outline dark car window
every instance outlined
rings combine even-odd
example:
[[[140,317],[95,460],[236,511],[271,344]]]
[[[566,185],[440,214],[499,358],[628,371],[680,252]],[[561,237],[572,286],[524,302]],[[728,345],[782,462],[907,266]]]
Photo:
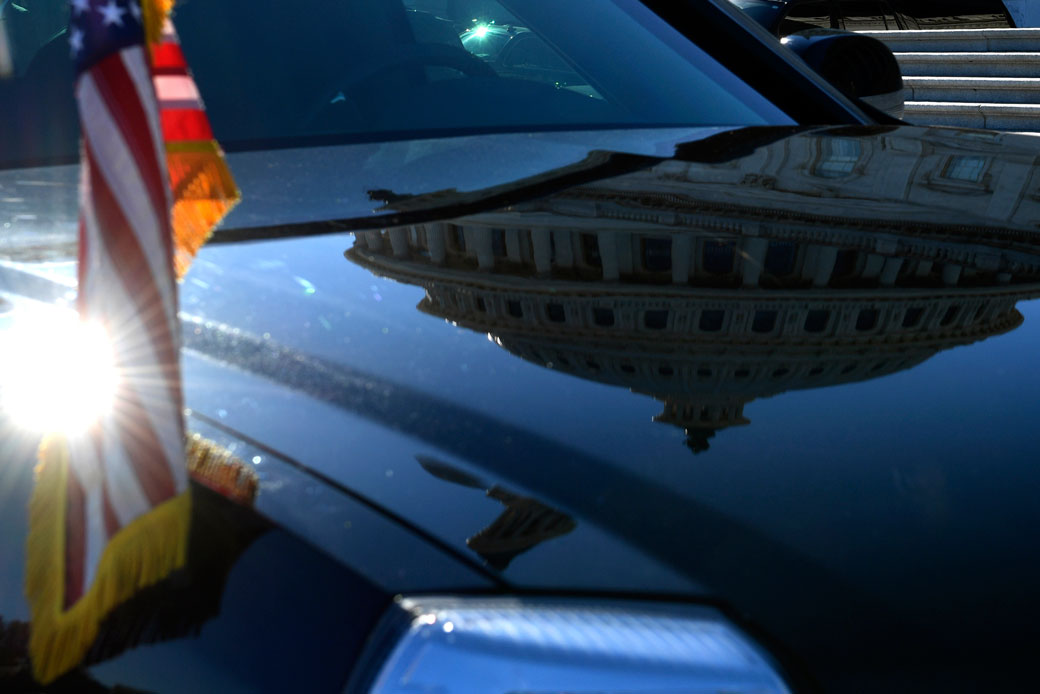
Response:
[[[1014,27],[1013,22],[1001,0],[947,0],[943,2],[923,2],[919,0],[902,0],[894,5],[907,21],[910,29],[958,29],[1001,28]]]
[[[58,34],[63,31],[67,20],[67,3],[60,0],[0,0],[0,32],[5,32],[8,39],[8,48],[15,75],[23,75],[37,52]]]
[[[772,30],[777,20],[786,8],[784,3],[774,0],[730,0],[731,3],[739,8],[745,13],[750,16],[759,24]]]
[[[596,90],[555,51],[547,44],[531,32],[524,32],[515,35],[509,40],[500,54],[496,68],[500,75],[539,82],[560,89],[566,89],[603,101],[603,95]]]
[[[797,3],[789,10],[780,27],[780,34],[785,35],[808,29],[819,28],[837,28],[837,18],[833,11],[835,5],[829,0],[818,0],[810,2]]]
[[[466,50],[480,58],[491,61],[499,59],[506,45],[514,37],[515,33],[508,30],[491,27],[484,25],[477,25],[464,32],[461,38],[461,44]]]
[[[568,71],[569,67],[542,41],[531,35],[526,35],[517,38],[506,55],[502,59],[504,65],[511,67],[532,67],[553,70]]]
[[[915,0],[810,0],[806,2],[791,0],[779,31],[781,36],[812,28],[832,28],[853,31],[875,31],[879,30],[997,28],[1014,26],[1001,0],[950,0],[942,2]],[[766,0],[733,0],[736,5],[749,12],[762,24],[770,26]]]
[[[840,13],[839,23],[841,28],[850,31],[871,31],[894,30],[902,28],[897,21],[895,13],[887,3],[880,0],[839,0],[838,5]]]
[[[339,135],[345,140],[409,138],[428,134],[603,127],[787,124],[792,120],[636,0],[554,2],[550,0],[503,0],[499,2],[427,2],[392,0],[261,2],[253,0],[179,0],[174,17],[185,54],[191,64],[218,139],[258,146],[313,135]],[[0,136],[0,164],[58,153],[75,154],[78,129],[71,101],[72,83],[68,41],[64,34],[66,2],[36,0],[8,33],[18,32],[19,71],[16,78],[0,82],[0,113],[5,114]],[[496,61],[496,50],[476,50],[476,33],[484,33],[484,44],[505,44],[525,32],[542,43],[519,62],[547,70],[516,75]],[[573,76],[562,81],[558,75],[560,66]],[[590,86],[584,90],[566,88],[573,83]]]

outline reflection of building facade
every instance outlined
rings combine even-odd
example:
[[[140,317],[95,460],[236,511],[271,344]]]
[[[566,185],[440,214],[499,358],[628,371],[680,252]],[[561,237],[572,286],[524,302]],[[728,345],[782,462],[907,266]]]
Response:
[[[571,189],[496,212],[468,216],[463,224],[431,224],[391,230],[386,239],[397,258],[416,250],[435,263],[501,271],[515,265],[521,271],[577,273],[582,279],[618,280],[650,274],[682,283],[703,278],[714,286],[723,274],[748,286],[756,284],[762,271],[790,280],[810,281],[816,286],[828,286],[861,276],[888,285],[911,276],[957,285],[962,272],[992,274],[991,281],[1006,282],[1011,274],[1040,277],[1035,251],[1040,225],[1040,169],[1034,150],[1018,149],[1012,136],[1001,133],[966,133],[907,128],[891,133],[861,137],[837,134],[841,131],[785,137],[730,162],[705,164],[678,159],[664,161],[650,168]],[[452,203],[452,196],[438,193],[394,202],[394,210]],[[379,250],[379,231],[366,234],[370,250]],[[999,252],[975,241],[982,236],[1005,247]],[[717,242],[718,235],[740,236],[740,245]],[[671,237],[675,229],[699,232],[690,237]],[[800,246],[801,255],[794,256],[786,243]]]
[[[920,128],[878,129],[866,136],[858,129],[836,129],[784,138],[728,162],[706,164],[694,161],[670,160],[646,170],[564,193],[563,198],[594,199],[598,191],[626,194],[637,206],[682,214],[684,205],[707,210],[727,202],[738,206],[737,216],[744,221],[800,221],[829,220],[838,230],[853,231],[856,223],[867,223],[875,233],[904,232],[912,227],[918,233],[939,232],[948,235],[977,226],[989,227],[992,234],[1018,229],[1035,231],[1040,220],[1040,185],[1035,148],[1023,145],[1022,137],[998,132],[965,132]],[[947,211],[947,219],[935,219],[935,209]]]
[[[827,148],[842,139],[804,137],[761,148],[747,159],[717,167],[677,161],[464,220],[361,233],[348,257],[380,275],[425,287],[427,294],[418,309],[491,336],[502,347],[531,362],[653,396],[664,404],[658,420],[684,428],[691,448],[703,449],[714,430],[747,423],[742,411],[746,402],[785,391],[870,379],[914,366],[942,350],[1011,330],[1022,321],[1015,302],[1040,293],[1040,261],[1031,239],[1040,212],[1033,171],[1020,170],[1016,185],[1008,172],[978,174],[998,195],[1015,199],[1002,226],[942,224],[942,220],[920,221],[916,197],[930,195],[929,209],[955,210],[964,194],[931,185],[930,155],[879,152],[875,164],[893,163],[872,176],[857,171],[863,148]],[[805,175],[829,183],[846,176],[840,191],[806,211],[806,196],[819,197],[820,189],[803,187]],[[969,177],[987,170],[934,152],[936,168]],[[778,173],[767,186],[748,178],[751,167]],[[896,200],[877,191],[893,185],[903,193]],[[910,160],[917,162],[911,177],[896,184]],[[819,160],[821,146],[835,158]],[[788,162],[770,169],[771,157]]]
[[[628,388],[663,401],[663,412],[655,419],[685,428],[695,449],[715,430],[747,422],[742,410],[748,401],[794,389],[813,388],[874,378],[915,366],[938,352],[1010,330],[1022,323],[1015,302],[1040,293],[1037,286],[917,287],[868,287],[841,289],[706,288],[523,279],[514,275],[445,268],[356,247],[349,257],[380,275],[427,288],[418,309],[491,336],[500,346],[529,361],[588,379]]]

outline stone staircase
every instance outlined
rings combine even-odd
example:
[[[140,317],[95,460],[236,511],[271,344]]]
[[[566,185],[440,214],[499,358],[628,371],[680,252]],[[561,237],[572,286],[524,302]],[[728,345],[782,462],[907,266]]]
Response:
[[[895,54],[903,73],[906,92],[905,120],[922,125],[942,125],[1040,133],[1040,29],[1024,28],[1020,29],[986,29],[862,32],[885,42]]]

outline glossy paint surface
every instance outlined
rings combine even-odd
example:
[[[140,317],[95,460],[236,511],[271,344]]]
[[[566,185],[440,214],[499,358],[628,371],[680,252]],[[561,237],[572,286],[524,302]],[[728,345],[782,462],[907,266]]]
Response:
[[[435,548],[441,560],[389,588],[653,597],[718,604],[784,662],[797,682],[829,691],[971,691],[987,683],[1023,692],[1036,633],[1036,468],[1040,266],[1035,235],[1040,216],[1036,140],[946,129],[847,129],[804,132],[770,130],[711,133],[674,148],[662,132],[608,151],[600,133],[574,134],[561,148],[539,146],[542,169],[511,148],[510,138],[473,138],[468,159],[453,139],[410,144],[424,156],[403,156],[402,146],[338,148],[334,197],[301,167],[298,187],[244,165],[241,182],[249,197],[182,284],[187,397],[195,420],[259,457],[271,456],[361,502]],[[322,523],[303,483],[295,491],[270,488],[265,514],[344,563],[365,566],[364,551],[392,557],[398,545],[356,551]],[[307,150],[253,155],[305,163]],[[358,233],[334,232],[315,215]],[[385,586],[385,573],[364,578]]]

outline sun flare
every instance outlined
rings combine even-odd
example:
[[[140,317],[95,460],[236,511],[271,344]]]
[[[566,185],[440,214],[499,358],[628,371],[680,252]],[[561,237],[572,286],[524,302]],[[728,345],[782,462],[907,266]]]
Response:
[[[96,325],[80,322],[73,314],[59,316],[50,315],[17,326],[4,336],[0,349],[0,413],[20,427],[43,433],[59,433],[72,434],[81,432],[111,410],[118,381],[110,340],[103,329]]]

